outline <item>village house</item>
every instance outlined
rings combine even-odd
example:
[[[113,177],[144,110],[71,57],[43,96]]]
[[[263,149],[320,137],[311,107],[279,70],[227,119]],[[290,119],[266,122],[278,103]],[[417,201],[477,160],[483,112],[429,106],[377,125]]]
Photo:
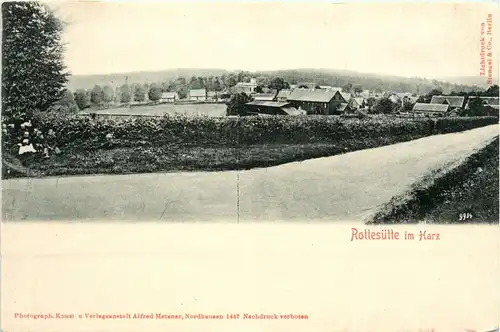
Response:
[[[256,93],[256,89],[258,85],[256,79],[252,78],[249,83],[245,82],[238,82],[232,89],[234,93],[241,93],[252,94]]]
[[[274,92],[266,93],[260,93],[254,94],[254,100],[259,101],[275,101],[276,99],[277,93],[275,90]]]
[[[291,94],[291,90],[285,89],[281,90],[280,90],[277,95],[276,98],[277,101],[282,102],[287,101],[289,95]]]
[[[190,101],[206,101],[207,99],[207,94],[206,89],[192,89],[194,90],[189,90],[189,92],[188,97]]]
[[[296,108],[302,108],[309,114],[315,114],[328,115],[339,114],[339,106],[343,103],[348,104],[347,95],[344,96],[340,91],[336,90],[312,89],[305,89],[297,88],[292,91],[287,100]]]
[[[348,103],[341,103],[337,108],[337,112],[341,114],[349,114],[353,112],[353,110]]]
[[[353,109],[360,109],[365,107],[365,102],[364,98],[356,97],[355,98],[351,98],[349,101],[349,106]]]
[[[465,97],[461,96],[444,96],[440,95],[442,96],[432,96],[432,98],[430,104],[438,104],[449,105],[451,110],[457,112],[455,111],[460,111],[464,106]]]
[[[161,97],[159,101],[161,103],[173,103],[179,100],[179,96],[177,92],[163,92]]]
[[[414,115],[436,116],[442,116],[446,115],[449,111],[450,109],[450,105],[445,103],[444,104],[420,103],[416,103],[413,108],[411,113]]]
[[[287,102],[266,101],[262,100],[255,100],[245,104],[245,108],[246,114],[251,115],[295,115],[293,116],[302,115],[306,114],[305,110],[297,109]]]
[[[402,100],[406,98],[408,98],[412,97],[412,93],[405,92],[403,93],[396,93],[396,96],[400,98]]]
[[[397,95],[398,94],[392,93],[388,94],[387,93],[387,98],[393,103],[399,105],[401,105],[402,101]]]
[[[360,94],[359,92],[359,96],[364,98],[366,99],[370,97],[371,95],[370,90],[365,90],[367,89],[363,90]]]
[[[388,98],[394,103],[401,107],[403,107],[405,102],[408,102],[412,104],[416,103],[418,99],[418,96],[415,96],[411,93],[388,93]]]

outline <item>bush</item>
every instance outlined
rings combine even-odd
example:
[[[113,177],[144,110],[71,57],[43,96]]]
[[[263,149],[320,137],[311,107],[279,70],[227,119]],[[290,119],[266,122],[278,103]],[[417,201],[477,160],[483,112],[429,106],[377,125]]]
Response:
[[[480,127],[484,126],[498,123],[498,119],[494,117],[488,117],[450,117],[437,119],[434,129],[436,134],[450,133],[463,131]]]
[[[185,146],[230,146],[260,144],[287,144],[332,143],[352,139],[369,139],[396,136],[403,136],[413,139],[436,134],[457,132],[496,123],[495,117],[462,118],[443,118],[439,119],[417,118],[380,117],[357,119],[347,119],[336,116],[294,116],[244,117],[226,118],[171,116],[160,118],[153,117],[97,118],[57,114],[39,114],[33,122],[41,130],[54,129],[57,134],[58,146],[89,150],[107,147],[134,146],[140,145],[155,146],[174,145],[181,144]],[[112,142],[105,137],[112,133]]]

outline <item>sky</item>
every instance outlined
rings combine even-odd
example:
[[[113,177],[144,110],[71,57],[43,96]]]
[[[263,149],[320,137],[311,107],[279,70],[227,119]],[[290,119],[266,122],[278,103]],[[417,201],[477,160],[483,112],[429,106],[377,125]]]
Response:
[[[480,24],[486,21],[488,14],[493,14],[493,30],[497,29],[498,15],[495,5],[480,3],[351,3],[347,4],[321,3],[220,3],[102,2],[81,2],[51,2],[57,14],[68,23],[64,35],[67,48],[65,57],[68,68],[74,74],[99,74],[172,69],[177,68],[204,68],[239,69],[251,71],[302,68],[320,68],[345,69],[368,73],[435,78],[453,76],[478,76],[480,69]],[[494,34],[493,42],[495,78],[498,71],[498,41]]]

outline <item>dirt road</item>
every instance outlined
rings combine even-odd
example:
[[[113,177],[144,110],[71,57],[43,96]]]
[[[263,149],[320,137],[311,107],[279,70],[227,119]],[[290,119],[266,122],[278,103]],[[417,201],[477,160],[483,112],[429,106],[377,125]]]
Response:
[[[484,146],[499,134],[497,124],[460,133],[434,136],[399,144],[267,168],[236,172],[211,172],[90,176],[58,178],[2,180],[3,220],[76,220],[185,221],[239,222],[250,221],[306,220],[337,221],[343,220],[360,221],[377,207],[404,191],[421,176],[452,161],[466,157],[476,150]]]

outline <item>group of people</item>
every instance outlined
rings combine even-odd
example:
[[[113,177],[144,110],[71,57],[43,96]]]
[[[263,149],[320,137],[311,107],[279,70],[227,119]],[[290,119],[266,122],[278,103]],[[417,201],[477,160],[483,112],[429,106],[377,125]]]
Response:
[[[49,158],[52,153],[60,155],[61,151],[57,146],[56,133],[51,129],[45,132],[43,132],[32,125],[31,120],[30,120],[17,125],[12,123],[10,124],[2,124],[2,130],[3,142],[8,142],[14,139],[17,143],[16,147],[18,155],[33,154],[41,154],[43,158]]]

